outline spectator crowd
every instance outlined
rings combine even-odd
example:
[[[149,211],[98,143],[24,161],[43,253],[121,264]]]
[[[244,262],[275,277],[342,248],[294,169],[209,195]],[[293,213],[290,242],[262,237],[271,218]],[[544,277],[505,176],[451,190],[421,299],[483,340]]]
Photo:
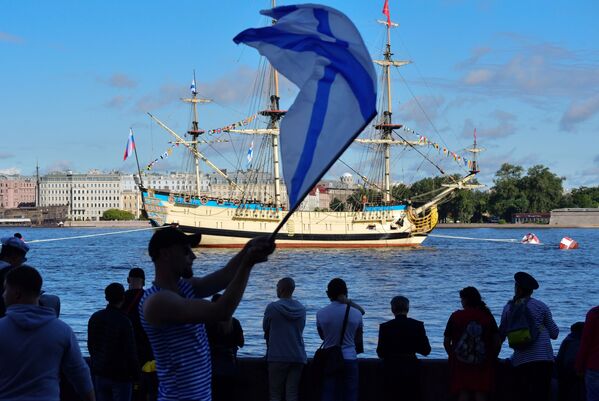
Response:
[[[154,264],[154,283],[146,288],[144,269],[136,267],[129,270],[126,289],[121,283],[109,283],[105,288],[106,307],[94,313],[89,319],[87,342],[89,364],[83,358],[73,330],[60,319],[60,298],[43,292],[43,279],[37,270],[26,263],[29,246],[18,233],[2,240],[0,255],[0,400],[61,400],[68,388],[82,400],[145,400],[241,400],[237,352],[245,343],[242,325],[233,315],[242,298],[254,265],[266,261],[276,246],[269,237],[255,237],[221,269],[203,276],[194,276],[192,266],[196,256],[192,250],[202,240],[199,234],[187,235],[174,227],[155,230],[148,246],[148,252]],[[558,338],[559,331],[548,305],[532,295],[541,285],[527,272],[516,272],[513,294],[502,310],[499,325],[476,287],[465,287],[458,292],[462,307],[449,316],[444,333],[444,348],[448,356],[450,378],[448,391],[455,400],[493,400],[500,348],[505,341],[514,352],[509,359],[515,383],[514,393],[521,400],[552,400],[552,378],[558,378],[558,400],[599,400],[599,305],[588,311],[585,322],[575,322],[555,355],[550,341]],[[363,308],[350,299],[347,283],[342,278],[334,278],[327,285],[326,294],[330,301],[316,313],[316,328],[322,342],[310,365],[312,392],[322,401],[357,401],[359,393],[358,355],[363,352]],[[296,401],[300,399],[301,381],[308,363],[303,337],[307,309],[293,295],[297,285],[292,277],[283,277],[276,284],[276,300],[266,305],[262,324],[266,349],[269,401]],[[380,324],[376,352],[381,361],[384,400],[420,400],[421,394],[418,355],[427,356],[431,350],[424,323],[409,316],[410,302],[405,295],[397,295],[390,300],[391,320]]]

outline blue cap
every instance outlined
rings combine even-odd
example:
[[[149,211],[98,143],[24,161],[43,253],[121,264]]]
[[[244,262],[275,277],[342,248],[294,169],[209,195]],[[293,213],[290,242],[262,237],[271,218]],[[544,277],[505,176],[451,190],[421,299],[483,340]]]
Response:
[[[28,244],[26,243],[21,239],[13,236],[14,237],[5,237],[0,239],[0,241],[3,247],[6,246],[18,249],[19,250],[26,254],[29,250],[30,248]]]

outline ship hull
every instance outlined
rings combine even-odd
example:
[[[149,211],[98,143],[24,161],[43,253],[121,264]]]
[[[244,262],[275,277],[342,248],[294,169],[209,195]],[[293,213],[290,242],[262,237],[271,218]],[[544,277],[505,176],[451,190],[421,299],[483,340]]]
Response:
[[[357,212],[330,212],[298,211],[294,212],[276,235],[277,246],[281,248],[368,248],[413,247],[419,246],[426,239],[426,232],[415,233],[413,225],[406,216],[405,206],[383,207]],[[236,202],[211,199],[183,197],[150,190],[142,192],[144,199],[144,206],[149,219],[157,226],[176,224],[184,231],[202,234],[201,247],[214,248],[240,248],[250,239],[260,235],[271,235],[287,212],[260,205],[240,205]]]

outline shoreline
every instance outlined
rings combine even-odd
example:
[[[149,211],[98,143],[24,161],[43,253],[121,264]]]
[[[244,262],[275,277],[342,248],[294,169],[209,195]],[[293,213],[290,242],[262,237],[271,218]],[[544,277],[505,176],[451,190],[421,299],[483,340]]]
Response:
[[[555,228],[559,229],[570,228],[578,228],[599,229],[599,226],[595,225],[556,225],[528,223],[507,223],[503,224],[493,223],[439,223],[434,229],[467,229],[486,228],[509,229],[528,229],[532,228],[539,229],[551,229]]]
[[[557,225],[526,223],[507,223],[503,224],[493,223],[440,223],[434,228],[439,230],[448,229],[471,229],[486,228],[509,229],[557,229],[574,228],[599,229],[598,225]],[[151,228],[149,220],[132,220],[130,221],[68,221],[64,222],[64,228]],[[29,228],[59,228],[58,226],[50,225],[33,225]],[[1,227],[19,227],[6,225]]]

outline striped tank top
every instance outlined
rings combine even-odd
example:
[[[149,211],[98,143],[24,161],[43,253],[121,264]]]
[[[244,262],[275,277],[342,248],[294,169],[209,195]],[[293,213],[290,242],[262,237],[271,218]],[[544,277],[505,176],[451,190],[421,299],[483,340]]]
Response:
[[[140,320],[151,344],[156,362],[157,375],[159,380],[158,401],[211,401],[211,362],[209,346],[204,324],[171,324],[158,327],[150,325],[145,319],[143,308],[146,298],[162,290],[155,285],[146,290],[139,303],[139,310]],[[178,284],[179,294],[186,298],[196,298],[193,289],[187,280],[180,279]]]

